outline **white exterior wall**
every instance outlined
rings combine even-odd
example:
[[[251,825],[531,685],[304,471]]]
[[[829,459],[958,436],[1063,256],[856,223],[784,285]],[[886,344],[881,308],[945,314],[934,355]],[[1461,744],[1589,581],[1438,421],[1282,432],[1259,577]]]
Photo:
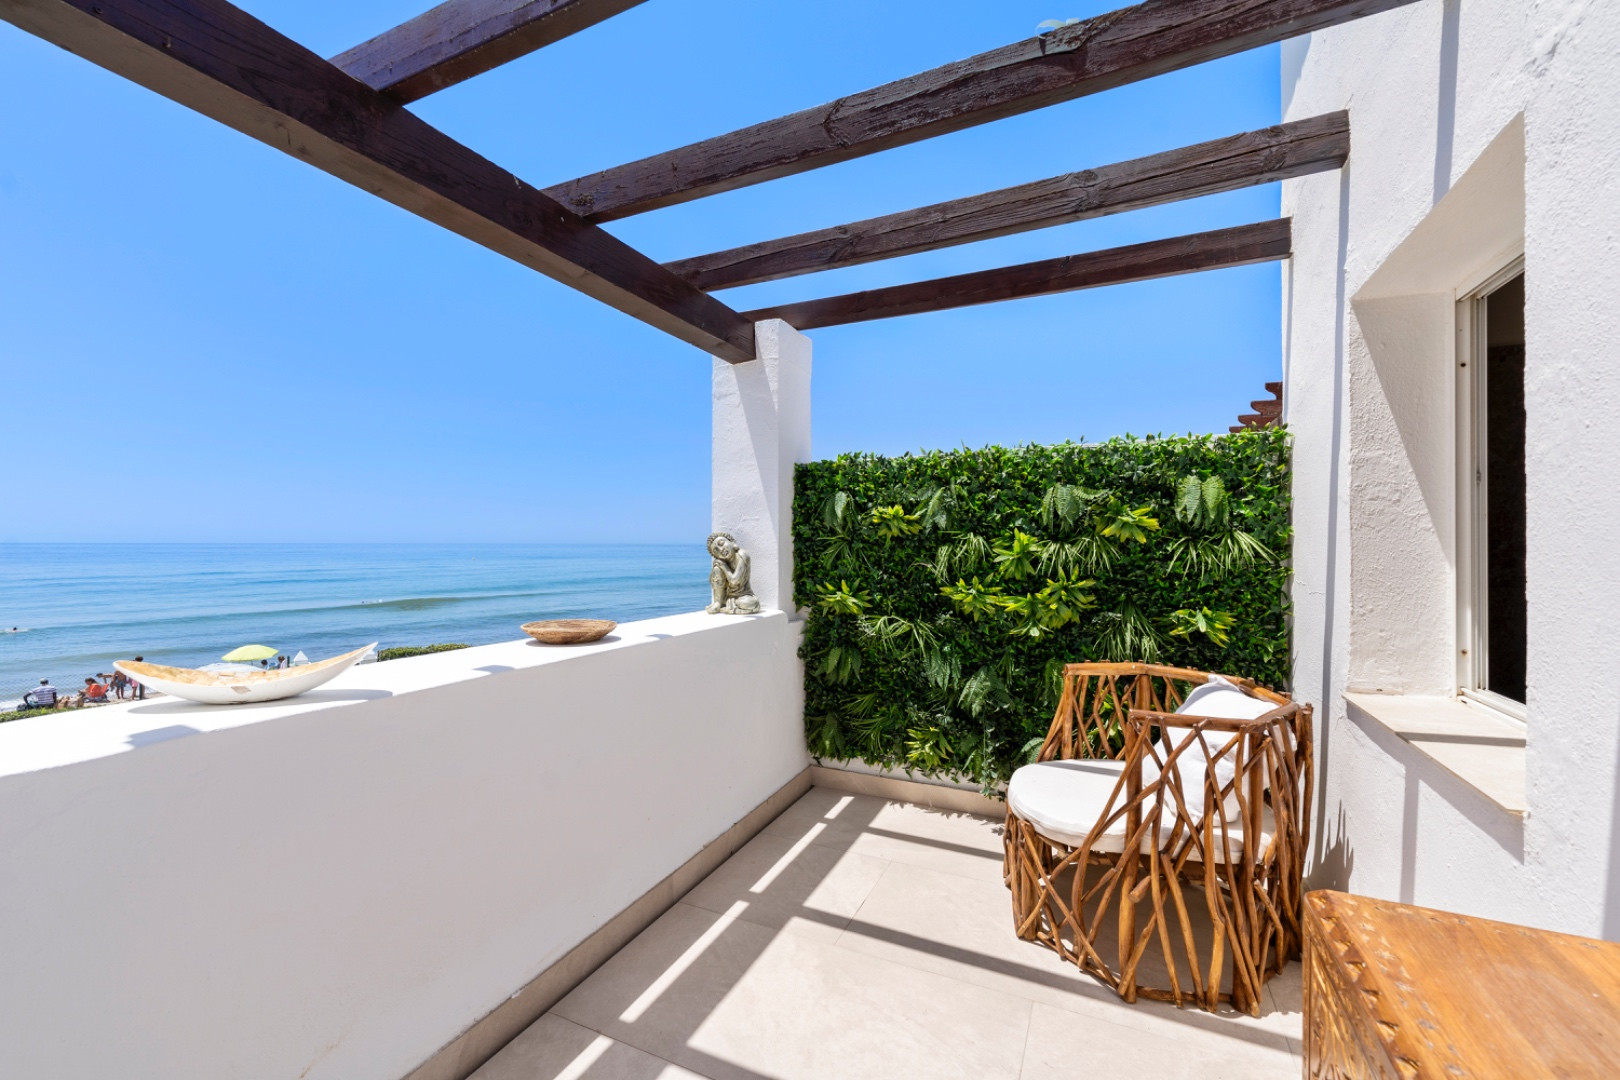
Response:
[[[793,550],[791,518],[795,464],[811,460],[811,339],[778,319],[756,323],[757,359],[740,365],[713,359],[713,390],[712,529],[731,533],[752,558],[753,588],[764,609],[793,610]]]
[[[601,645],[552,650],[523,641],[356,668],[303,699],[261,706],[203,707],[162,699],[0,724],[0,1077],[65,1080],[157,1077],[398,1080],[617,914],[806,768],[797,626],[781,613],[750,618],[686,615],[626,625]]]
[[[1285,271],[1286,416],[1296,441],[1296,692],[1318,705],[1322,783],[1314,884],[1574,932],[1620,938],[1620,680],[1620,645],[1612,613],[1620,608],[1620,496],[1612,464],[1620,436],[1620,177],[1620,5],[1592,0],[1426,0],[1290,44],[1284,63],[1288,120],[1349,108],[1353,151],[1345,171],[1285,183],[1283,211],[1294,219],[1295,255]],[[1510,814],[1342,698],[1344,690],[1438,696],[1456,688],[1457,451],[1454,299],[1522,237],[1526,256],[1529,561],[1527,815]]]

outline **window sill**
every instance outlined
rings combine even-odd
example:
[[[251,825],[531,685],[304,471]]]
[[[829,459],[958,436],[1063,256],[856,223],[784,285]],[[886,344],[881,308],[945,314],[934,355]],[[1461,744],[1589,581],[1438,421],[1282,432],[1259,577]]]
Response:
[[[1362,714],[1386,728],[1506,811],[1520,816],[1528,812],[1526,789],[1526,734],[1523,727],[1485,707],[1449,697],[1346,692],[1344,700]]]

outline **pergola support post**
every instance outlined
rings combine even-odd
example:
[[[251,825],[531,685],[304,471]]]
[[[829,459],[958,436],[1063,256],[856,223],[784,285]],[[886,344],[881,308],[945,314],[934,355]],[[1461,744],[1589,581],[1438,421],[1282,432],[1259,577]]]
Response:
[[[712,530],[731,533],[752,558],[752,588],[765,610],[784,610],[794,615],[792,520],[794,465],[811,460],[811,339],[780,320],[765,320],[755,325],[757,359],[738,365],[715,359],[713,374]]]

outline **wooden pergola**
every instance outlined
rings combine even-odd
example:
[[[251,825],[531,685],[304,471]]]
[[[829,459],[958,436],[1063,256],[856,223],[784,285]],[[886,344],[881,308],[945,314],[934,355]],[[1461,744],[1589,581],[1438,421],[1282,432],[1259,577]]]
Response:
[[[592,26],[643,0],[451,0],[331,59],[324,59],[224,0],[0,0],[0,18],[735,364],[755,358],[754,322],[776,317],[800,330],[1283,259],[1291,253],[1290,222],[1284,219],[929,281],[739,313],[710,294],[717,290],[926,251],[1339,168],[1350,151],[1348,116],[1336,113],[962,199],[660,265],[599,227],[601,223],[806,171],[1098,92],[1415,2],[1411,0],[1150,0],[794,114],[542,189],[531,186],[419,118],[407,104]]]

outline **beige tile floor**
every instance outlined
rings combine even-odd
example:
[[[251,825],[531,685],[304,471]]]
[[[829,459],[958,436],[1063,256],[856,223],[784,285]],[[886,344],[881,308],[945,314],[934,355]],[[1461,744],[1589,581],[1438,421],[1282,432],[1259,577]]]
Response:
[[[1000,878],[1000,823],[816,787],[479,1071],[474,1080],[852,1080],[963,1077],[975,1080],[1128,1077],[1134,1080],[1262,1080],[1301,1076],[1298,965],[1268,984],[1268,1007],[1259,1019],[1149,1003],[1127,1004],[1041,947],[1013,935],[1008,897]]]

